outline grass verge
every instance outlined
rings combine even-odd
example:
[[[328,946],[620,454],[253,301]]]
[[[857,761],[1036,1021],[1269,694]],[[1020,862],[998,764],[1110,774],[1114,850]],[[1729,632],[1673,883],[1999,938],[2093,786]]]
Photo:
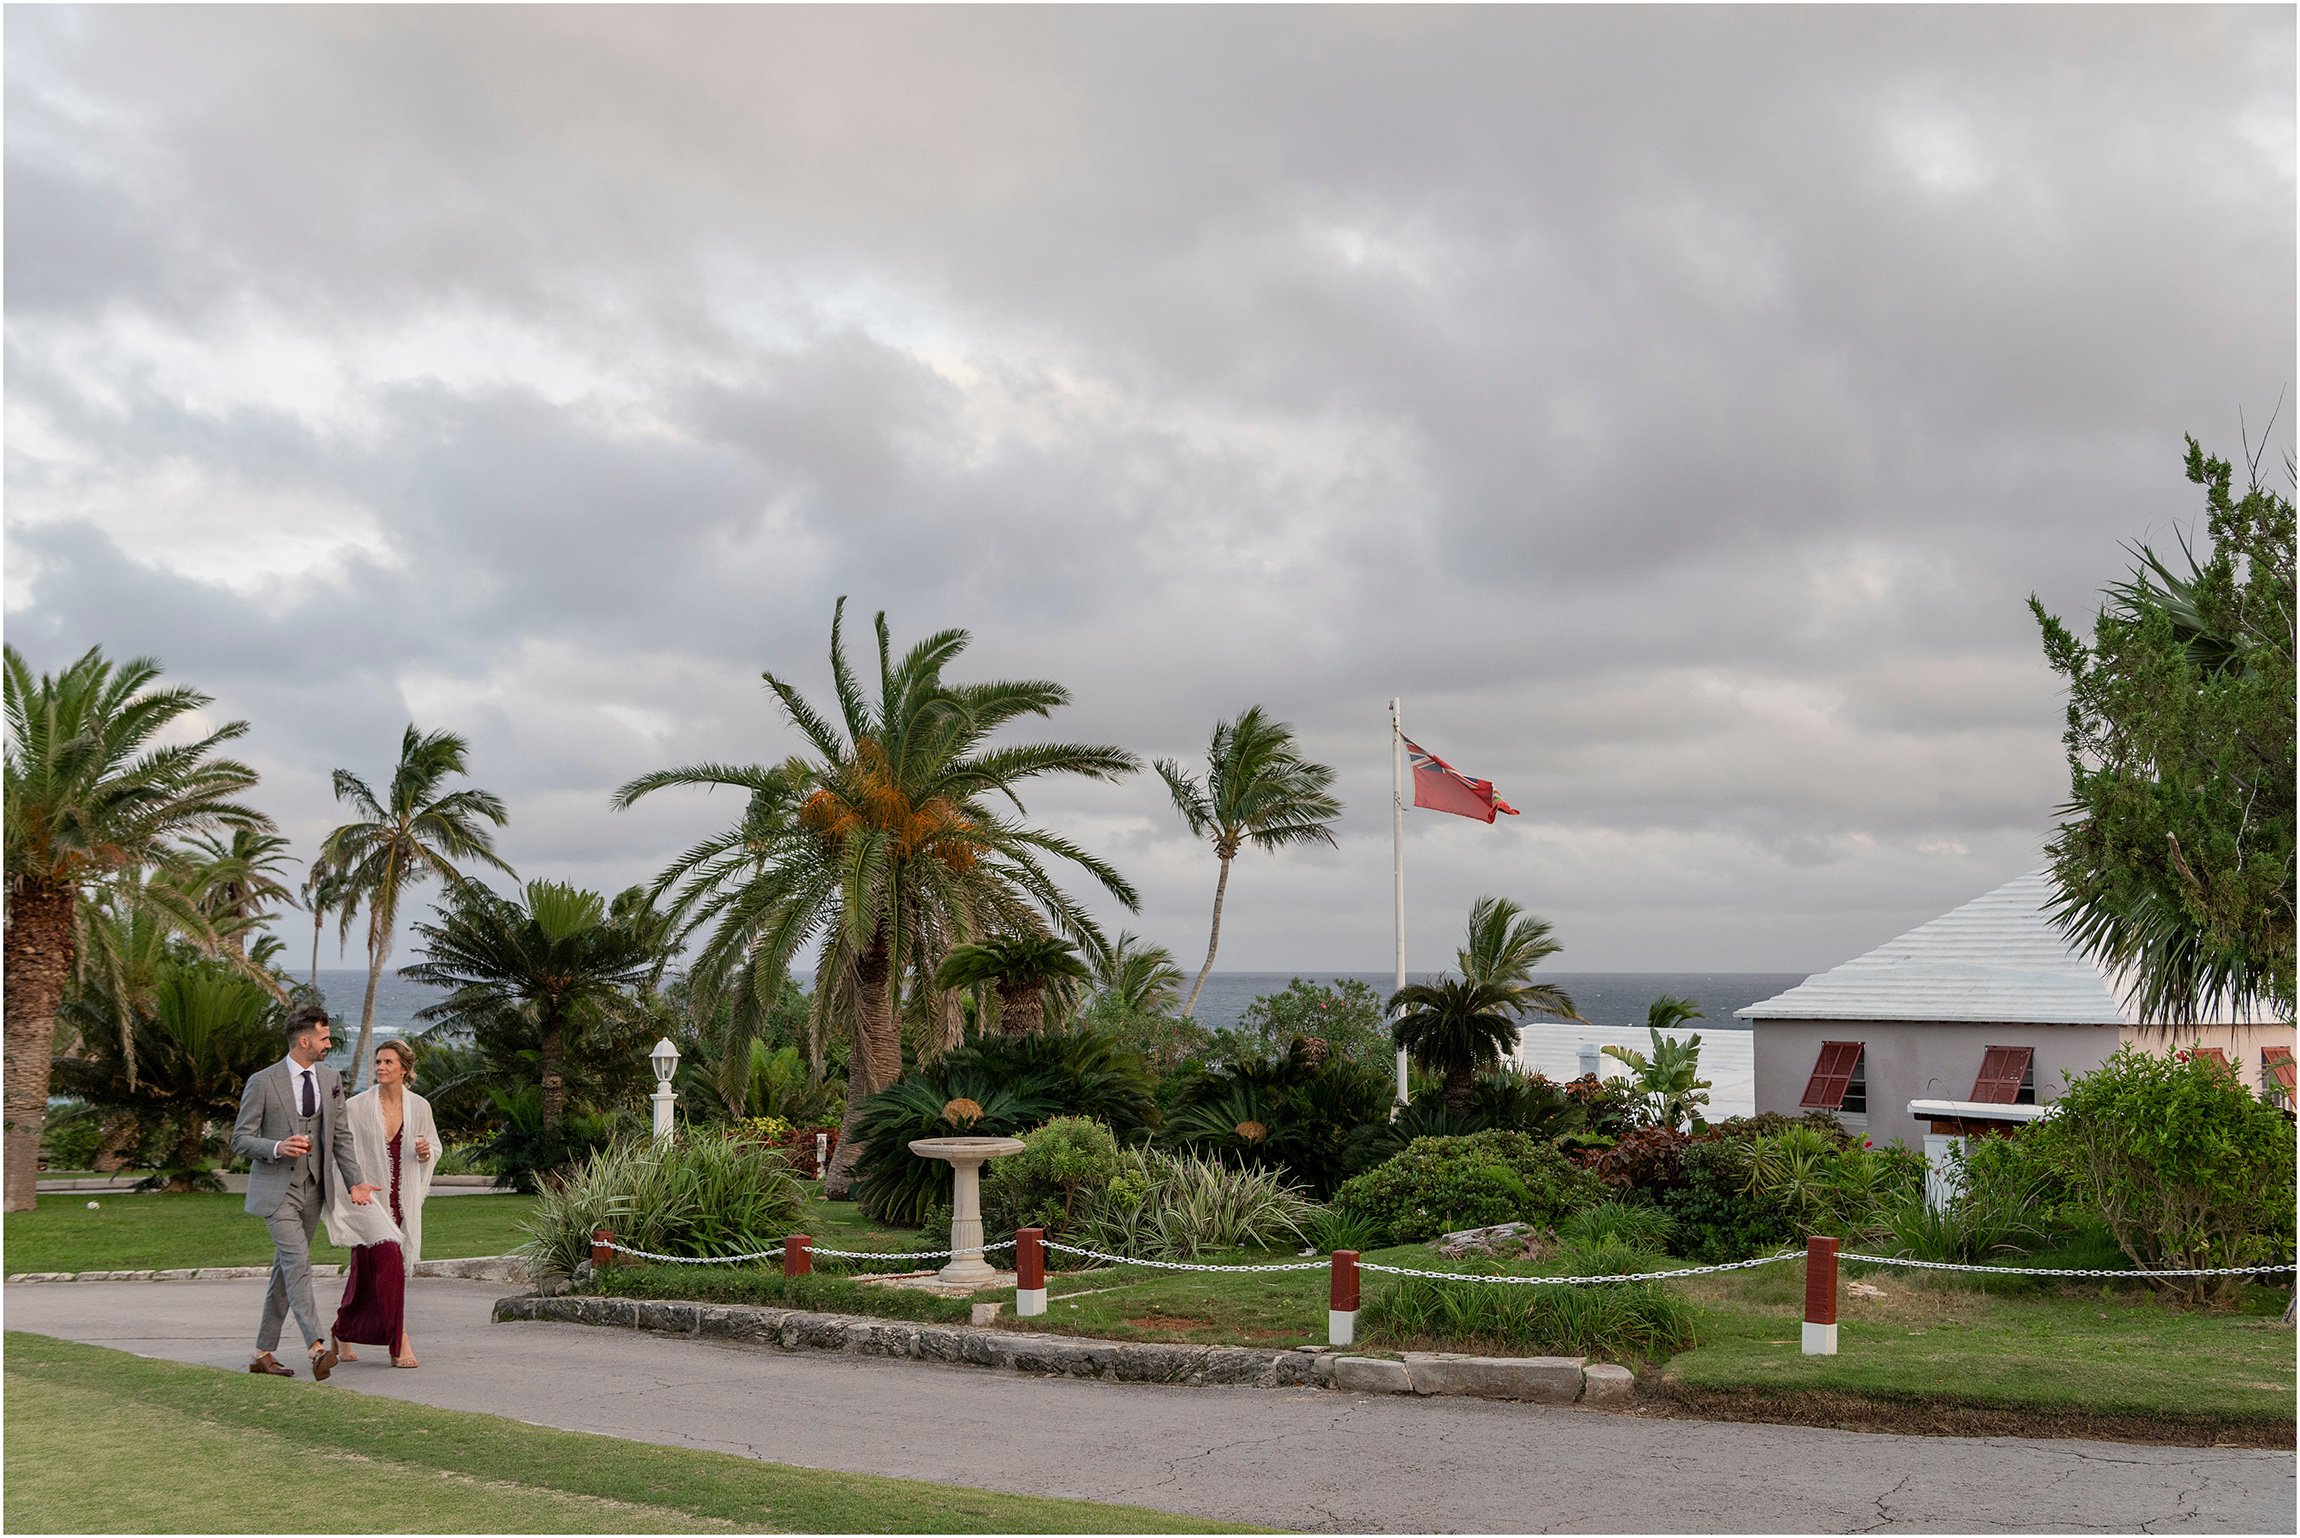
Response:
[[[228,1193],[65,1193],[39,1196],[34,1210],[7,1214],[4,1223],[4,1265],[7,1273],[147,1269],[269,1264],[273,1250],[263,1222],[244,1211],[244,1196]],[[424,1258],[435,1259],[504,1254],[526,1240],[519,1225],[534,1203],[530,1196],[482,1195],[433,1199],[424,1207]],[[313,1260],[346,1264],[349,1253],[328,1244],[324,1225],[314,1237]]]
[[[807,1470],[692,1449],[661,1447],[183,1364],[157,1361],[13,1331],[6,1336],[5,1526],[15,1532],[293,1531],[650,1532],[711,1528],[795,1532],[1141,1532],[1250,1531],[1141,1508],[1005,1494],[873,1476]],[[278,1474],[291,1467],[305,1477],[283,1484]]]

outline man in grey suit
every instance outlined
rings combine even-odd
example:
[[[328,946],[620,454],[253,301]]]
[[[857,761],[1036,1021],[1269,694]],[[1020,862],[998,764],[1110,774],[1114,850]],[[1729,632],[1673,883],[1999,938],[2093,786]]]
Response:
[[[305,1339],[315,1379],[325,1380],[337,1363],[313,1303],[310,1272],[311,1241],[332,1190],[345,1189],[355,1204],[365,1205],[378,1187],[361,1184],[338,1074],[322,1062],[331,1045],[329,1019],[323,1007],[306,1006],[289,1017],[287,1058],[248,1077],[232,1138],[233,1150],[251,1161],[245,1210],[266,1220],[276,1250],[250,1372],[293,1377],[292,1370],[275,1360],[284,1320],[291,1311]]]

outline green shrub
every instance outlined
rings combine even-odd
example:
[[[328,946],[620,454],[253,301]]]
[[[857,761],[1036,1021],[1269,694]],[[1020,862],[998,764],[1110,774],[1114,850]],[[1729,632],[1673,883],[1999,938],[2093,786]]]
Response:
[[[592,1230],[605,1226],[626,1246],[659,1254],[704,1257],[758,1252],[775,1246],[794,1230],[806,1204],[802,1186],[790,1173],[782,1153],[713,1132],[692,1130],[668,1142],[622,1140],[601,1149],[565,1175],[545,1179],[541,1195],[523,1226],[531,1241],[522,1249],[544,1276],[567,1276],[590,1255]]]
[[[1674,1254],[1711,1264],[1748,1258],[1779,1249],[1799,1237],[1793,1213],[1773,1197],[1745,1190],[1747,1171],[1741,1145],[1726,1138],[1693,1139],[1676,1152],[1676,1184],[1660,1192],[1659,1204],[1675,1225]]]
[[[51,1108],[43,1127],[41,1142],[41,1156],[52,1169],[89,1170],[105,1139],[105,1115],[95,1107],[82,1102],[71,1101]]]
[[[1799,1236],[1818,1233],[1852,1240],[1883,1230],[1886,1215],[1923,1196],[1924,1165],[1921,1157],[1898,1145],[1881,1150],[1836,1142],[1817,1127],[1799,1124],[1777,1134],[1750,1138],[1735,1148],[1744,1172],[1744,1192],[1767,1200],[1788,1213]]]
[[[1001,1238],[1025,1226],[1041,1227],[1051,1237],[1071,1235],[1103,1195],[1119,1169],[1120,1150],[1109,1129],[1087,1117],[1056,1117],[1024,1136],[1024,1152],[992,1163],[982,1187],[982,1213],[986,1237]]]
[[[1489,1130],[1465,1136],[1423,1138],[1386,1162],[1342,1184],[1333,1205],[1379,1227],[1386,1245],[1433,1237],[1451,1230],[1520,1221],[1546,1224],[1603,1198],[1603,1185],[1551,1146],[1520,1133]]]
[[[1386,1018],[1387,1010],[1384,995],[1363,981],[1345,978],[1331,984],[1316,984],[1297,977],[1280,993],[1256,997],[1241,1014],[1235,1034],[1251,1043],[1255,1055],[1273,1056],[1299,1037],[1323,1041],[1330,1055],[1386,1073],[1394,1055]]]
[[[1349,1156],[1352,1169],[1364,1170],[1387,1160],[1421,1137],[1464,1136],[1487,1130],[1515,1131],[1550,1142],[1587,1132],[1589,1111],[1569,1086],[1505,1067],[1477,1075],[1473,1108],[1458,1116],[1446,1106],[1441,1080],[1415,1094],[1394,1120],[1376,1116],[1358,1128],[1351,1139]]]
[[[1227,1162],[1274,1169],[1322,1199],[1357,1166],[1351,1159],[1353,1140],[1366,1126],[1383,1124],[1393,1096],[1389,1073],[1297,1040],[1278,1056],[1251,1058],[1193,1074],[1175,1093],[1163,1136],[1170,1145],[1219,1155]]]
[[[1304,1233],[1309,1245],[1321,1253],[1330,1254],[1339,1250],[1362,1252],[1383,1247],[1386,1231],[1383,1225],[1373,1219],[1330,1206],[1317,1210]]]
[[[2039,1155],[2042,1143],[2019,1134],[1970,1139],[1952,1159],[1951,1173],[1958,1193],[1938,1209],[1928,1204],[1920,1190],[1887,1213],[1885,1228],[1897,1254],[1934,1261],[1969,1263],[2031,1251],[2052,1240],[2058,1226],[2054,1221],[2056,1181],[2048,1164]]]
[[[1118,1170],[1085,1224],[1086,1245],[1111,1253],[1150,1259],[1191,1259],[1210,1251],[1233,1248],[1299,1248],[1316,1209],[1306,1195],[1274,1170],[1230,1166],[1213,1157],[1132,1148],[1121,1153]]]
[[[1617,1241],[1649,1254],[1663,1254],[1675,1232],[1675,1221],[1664,1211],[1651,1205],[1606,1201],[1572,1214],[1557,1226],[1558,1237],[1567,1244],[1585,1246],[1604,1241]]]
[[[1441,1349],[1497,1349],[1518,1354],[1577,1354],[1616,1360],[1660,1359],[1697,1343],[1698,1310],[1659,1281],[1571,1285],[1531,1285],[1402,1277],[1367,1300],[1365,1319],[1370,1331],[1392,1345],[1429,1345]],[[1661,1257],[1613,1237],[1593,1244],[1561,1246],[1541,1269],[1549,1275],[1628,1275],[1661,1269]]]
[[[2079,1199],[2098,1213],[2134,1265],[2149,1270],[2222,1267],[2293,1258],[2295,1139],[2292,1119],[2257,1098],[2211,1058],[2152,1055],[2125,1046],[2096,1071],[2068,1083],[2048,1116],[2027,1132],[2067,1178]],[[2165,1288],[2190,1300],[2233,1291],[2233,1279],[2166,1280]]]
[[[855,1195],[865,1214],[883,1223],[915,1227],[932,1203],[949,1200],[953,1174],[948,1162],[920,1158],[909,1151],[908,1142],[927,1137],[1015,1135],[1063,1114],[1092,1117],[1123,1138],[1158,1120],[1148,1072],[1140,1057],[1112,1038],[1084,1030],[1057,1035],[978,1038],[909,1073],[866,1103],[855,1134],[859,1149]]]

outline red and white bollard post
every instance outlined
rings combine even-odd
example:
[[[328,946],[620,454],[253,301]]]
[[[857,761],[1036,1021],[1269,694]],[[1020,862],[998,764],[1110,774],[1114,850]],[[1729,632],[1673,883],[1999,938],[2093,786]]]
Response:
[[[786,1238],[783,1254],[783,1267],[786,1278],[811,1274],[811,1236],[803,1234],[793,1234]]]
[[[1028,1227],[1016,1232],[1016,1288],[1015,1311],[1018,1317],[1043,1316],[1047,1312],[1048,1296],[1045,1275],[1045,1257],[1042,1228]]]
[[[593,1230],[591,1258],[595,1270],[611,1264],[615,1251],[611,1248],[614,1236],[611,1230],[603,1227]]]
[[[1329,1343],[1337,1348],[1354,1345],[1355,1328],[1360,1299],[1360,1276],[1357,1251],[1352,1250],[1336,1250],[1331,1257],[1329,1324]]]
[[[1837,1355],[1838,1263],[1839,1240],[1833,1237],[1812,1236],[1808,1239],[1805,1282],[1805,1310],[1802,1331],[1802,1353],[1808,1355]]]

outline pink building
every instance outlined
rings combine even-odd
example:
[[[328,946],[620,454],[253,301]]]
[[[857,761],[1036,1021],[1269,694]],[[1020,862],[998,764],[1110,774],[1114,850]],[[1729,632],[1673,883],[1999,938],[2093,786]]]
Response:
[[[1756,1107],[1763,1112],[1827,1109],[1880,1146],[1896,1141],[1922,1148],[1927,1135],[1956,1135],[2034,1118],[2056,1096],[2063,1081],[2096,1068],[2125,1041],[2151,1051],[2196,1048],[2221,1056],[2248,1086],[2292,1104],[2294,1028],[2261,1012],[2229,1010],[2224,1019],[2174,1032],[2139,1019],[2109,975],[2069,945],[2046,915],[2053,893],[2046,873],[2028,874],[1786,992],[1735,1012],[1752,1024]]]

